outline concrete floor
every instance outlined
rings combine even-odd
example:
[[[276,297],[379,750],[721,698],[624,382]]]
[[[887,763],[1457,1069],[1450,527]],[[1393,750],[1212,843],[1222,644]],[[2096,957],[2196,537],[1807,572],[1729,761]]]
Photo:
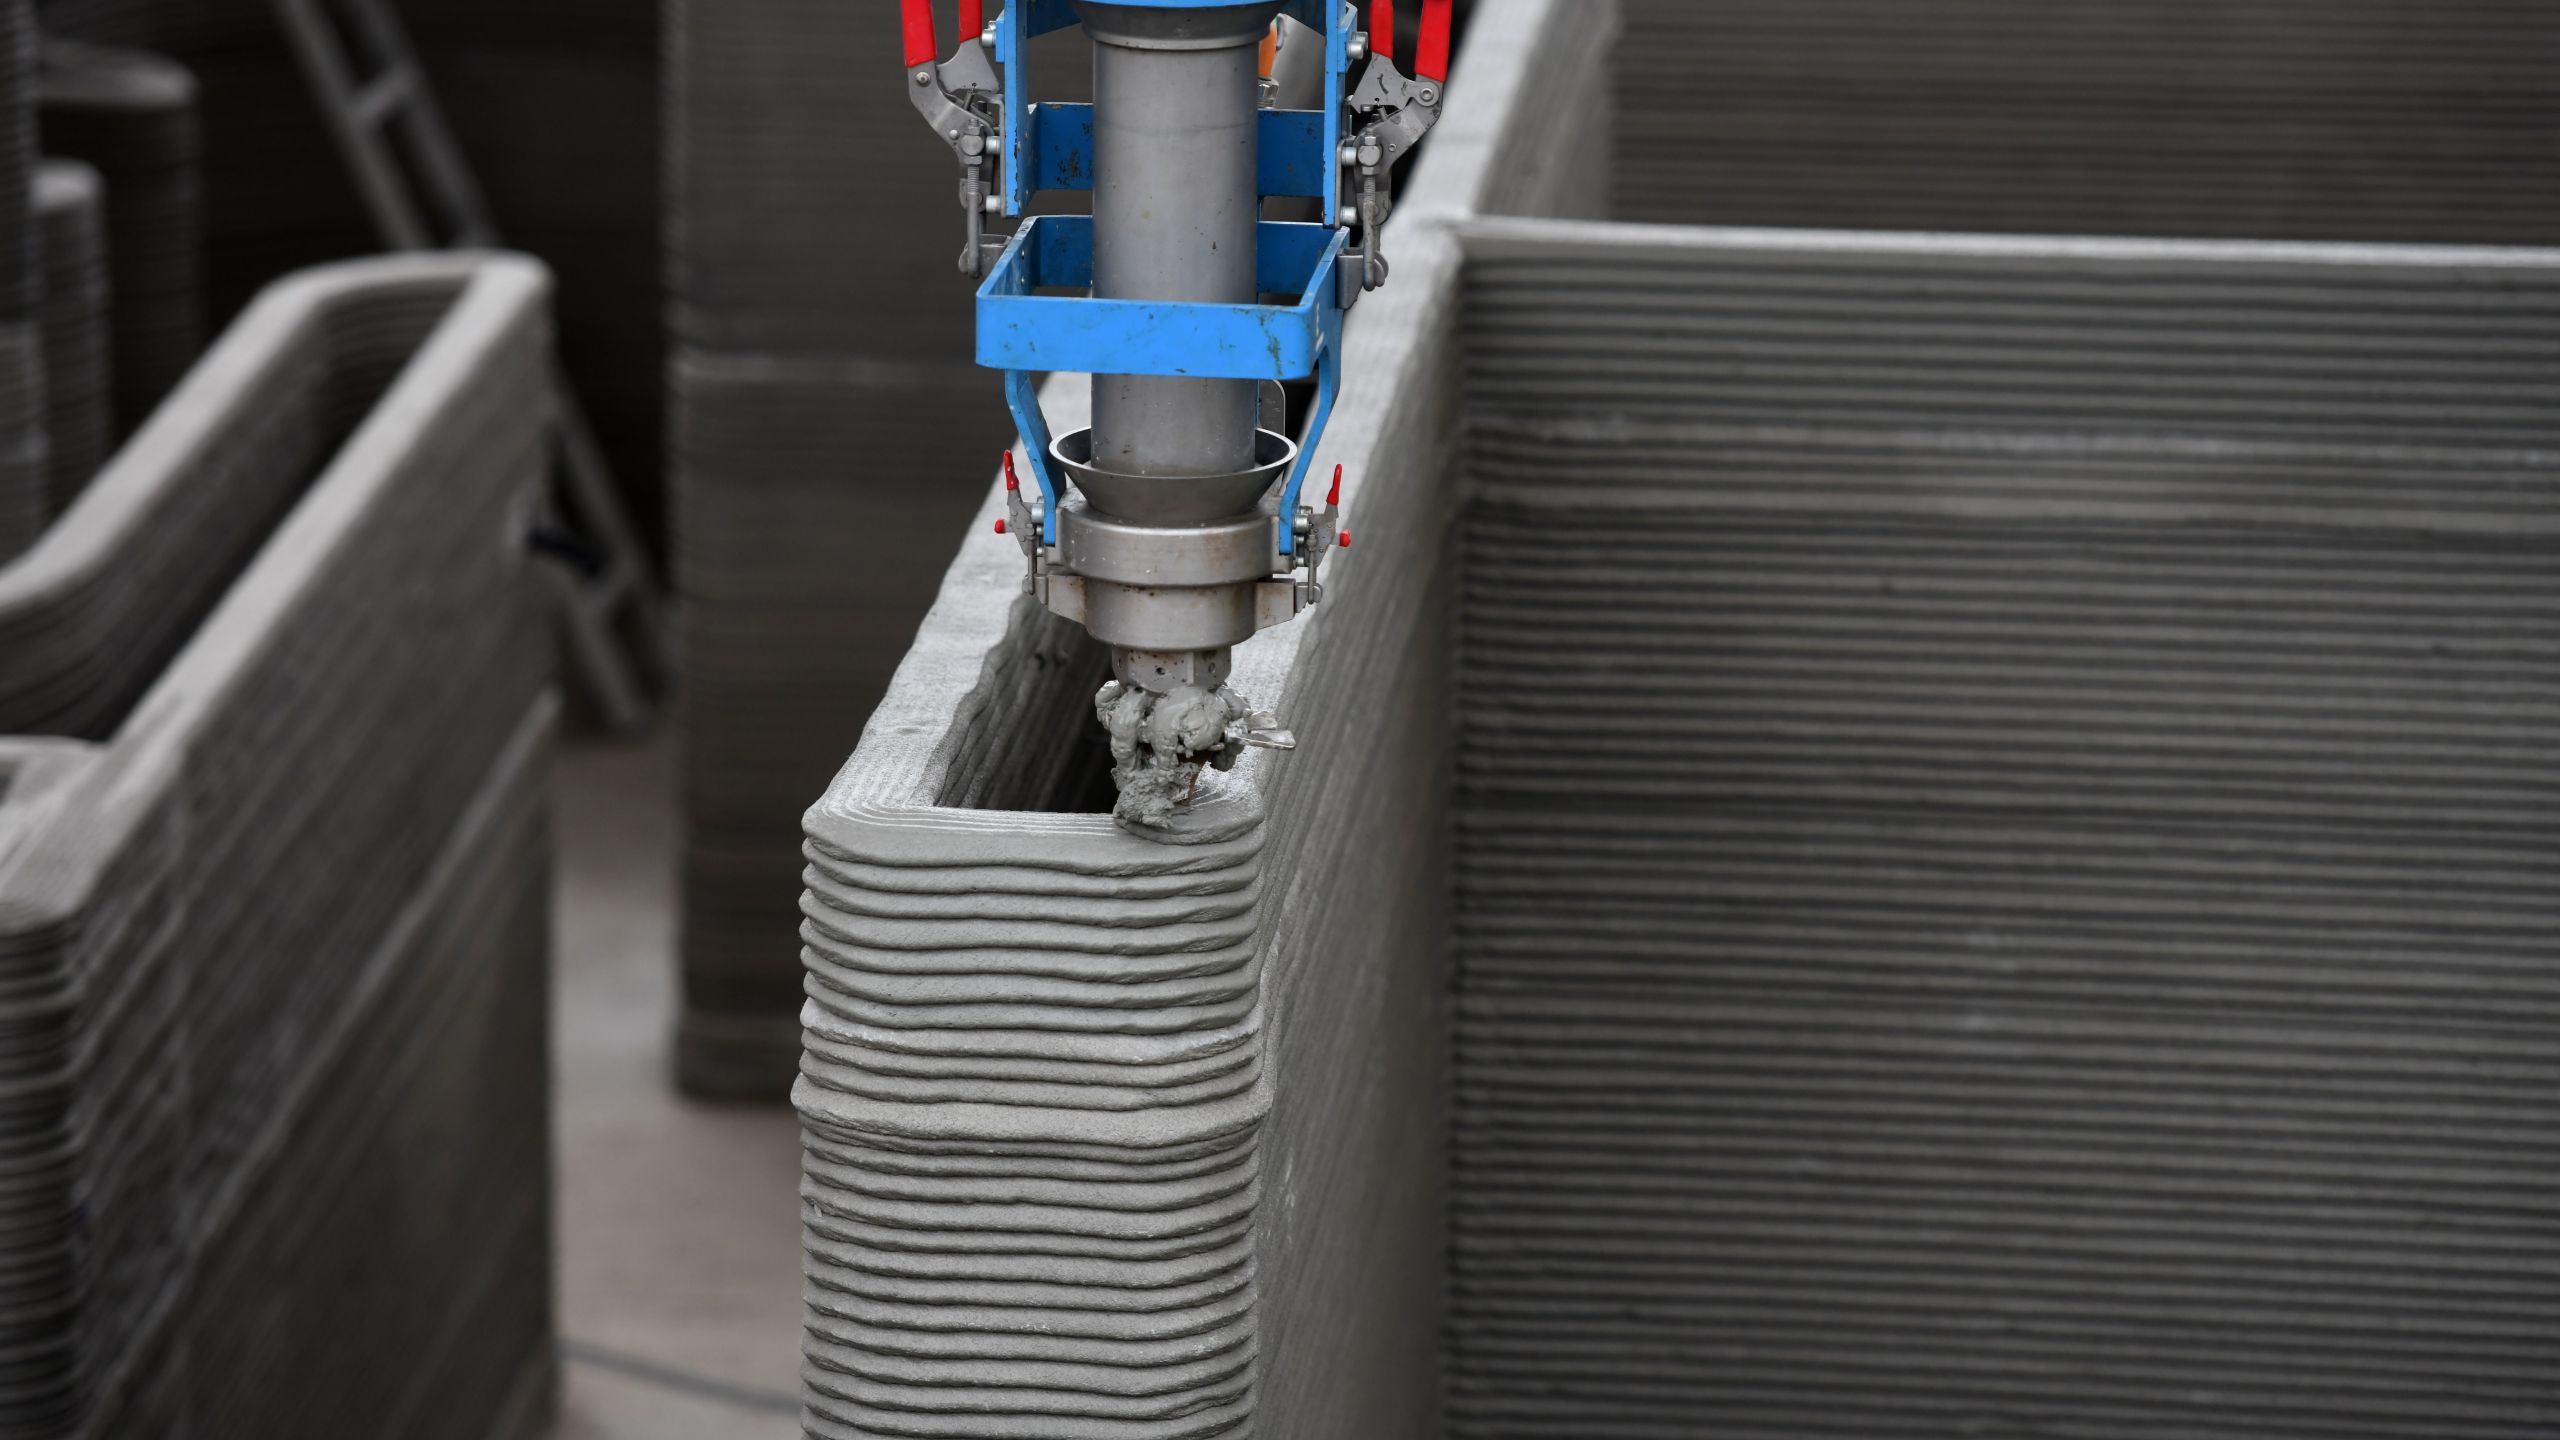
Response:
[[[675,1007],[673,748],[664,738],[641,747],[574,744],[563,755],[556,812],[562,853],[556,909],[558,981],[555,1004],[560,1322],[566,1390],[557,1440],[796,1440],[800,1308],[797,1127],[790,1111],[696,1105],[673,1091],[668,1054]]]

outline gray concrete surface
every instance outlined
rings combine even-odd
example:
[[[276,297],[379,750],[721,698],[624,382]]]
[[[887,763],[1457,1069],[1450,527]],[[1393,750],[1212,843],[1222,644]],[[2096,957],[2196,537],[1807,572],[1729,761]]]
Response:
[[[2560,264],[2546,251],[1491,223],[1469,227],[1456,348],[1465,358],[1459,611],[1447,1440],[1532,1436],[2280,1435],[2547,1440],[2556,1432],[2555,1071],[2553,743],[2553,516],[2560,511]]]
[[[801,1312],[797,1128],[789,1109],[712,1106],[677,1096],[666,1057],[674,1018],[675,746],[664,740],[642,747],[573,745],[564,752],[559,781],[558,994],[555,1008],[560,1294],[566,1401],[553,1440],[795,1440]]]

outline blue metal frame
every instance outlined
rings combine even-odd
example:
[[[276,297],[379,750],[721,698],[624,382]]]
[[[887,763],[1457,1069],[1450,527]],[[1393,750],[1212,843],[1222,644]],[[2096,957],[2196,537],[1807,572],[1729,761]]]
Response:
[[[1044,216],[1027,221],[1008,244],[977,295],[977,363],[1006,372],[1008,402],[1032,447],[1031,464],[1047,506],[1043,542],[1054,543],[1059,488],[1049,468],[1047,431],[1029,375],[1056,371],[1274,381],[1318,377],[1319,401],[1308,438],[1284,493],[1284,515],[1291,514],[1338,389],[1343,312],[1339,307],[1339,262],[1349,242],[1348,231],[1305,224],[1262,222],[1257,241],[1258,289],[1298,297],[1286,305],[1231,305],[1099,299],[1036,293],[1043,289],[1089,289],[1093,265],[1092,220],[1082,216]],[[1283,533],[1282,552],[1294,550],[1294,534]]]
[[[1060,490],[1050,464],[1051,433],[1037,402],[1033,374],[1058,371],[1263,380],[1318,379],[1318,399],[1305,443],[1283,491],[1279,549],[1294,553],[1294,511],[1340,389],[1343,318],[1337,268],[1350,234],[1339,224],[1342,132],[1353,11],[1340,0],[1287,0],[1282,13],[1327,36],[1326,105],[1321,112],[1263,111],[1258,189],[1263,196],[1322,197],[1321,225],[1262,223],[1258,237],[1259,286],[1265,293],[1297,296],[1291,305],[1203,305],[1039,295],[1038,289],[1090,289],[1093,225],[1088,217],[1041,216],[1025,221],[978,292],[978,363],[1005,371],[1008,404],[1028,445],[1030,465],[1045,502],[1043,544],[1057,544]],[[1039,191],[1090,189],[1093,175],[1093,119],[1090,105],[1031,103],[1024,63],[1031,38],[1079,24],[1069,0],[1012,0],[997,18],[997,59],[1005,79],[1005,210],[1017,217]],[[1184,8],[1201,0],[1114,0],[1143,8]]]
[[[1009,243],[978,292],[976,362],[988,368],[1258,380],[1302,379],[1314,374],[1325,342],[1321,318],[1336,305],[1335,276],[1349,233],[1308,224],[1261,222],[1257,246],[1259,291],[1298,297],[1288,305],[1183,303],[1038,294],[1038,290],[1085,290],[1093,284],[1093,221],[1086,216],[1043,216],[1028,221]]]

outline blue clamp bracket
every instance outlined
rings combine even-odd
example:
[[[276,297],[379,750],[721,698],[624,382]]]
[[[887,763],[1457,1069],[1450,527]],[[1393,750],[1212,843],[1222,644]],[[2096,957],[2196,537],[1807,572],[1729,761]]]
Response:
[[[1265,293],[1298,296],[1287,305],[1230,305],[1106,299],[1038,294],[1041,289],[1090,290],[1093,266],[1093,223],[1088,216],[1044,216],[1027,221],[1008,244],[977,296],[977,362],[1006,372],[1007,398],[1024,438],[1045,505],[1044,544],[1056,544],[1060,491],[1049,462],[1050,432],[1038,405],[1032,374],[1058,371],[1263,381],[1318,378],[1318,400],[1305,443],[1283,491],[1280,550],[1292,553],[1297,500],[1339,393],[1343,318],[1338,292],[1339,262],[1349,242],[1349,231],[1308,224],[1261,222],[1258,228],[1257,287]]]
[[[1033,374],[1058,371],[1252,380],[1318,379],[1318,398],[1305,441],[1283,491],[1279,549],[1293,554],[1299,495],[1339,393],[1344,318],[1337,271],[1351,232],[1340,224],[1341,148],[1355,11],[1341,0],[1287,0],[1282,13],[1326,38],[1326,101],[1322,111],[1262,111],[1258,189],[1263,196],[1320,197],[1323,220],[1317,225],[1262,222],[1258,236],[1259,290],[1298,298],[1287,305],[1220,305],[1092,299],[1093,225],[1087,217],[1049,216],[1026,219],[978,292],[978,362],[1005,371],[1008,403],[1027,443],[1031,468],[1045,501],[1043,544],[1057,544],[1060,489],[1050,461],[1051,434],[1038,405]],[[1030,39],[1079,24],[1070,0],[1012,0],[997,18],[997,60],[1004,73],[1005,213],[1018,217],[1042,190],[1091,189],[1094,170],[1091,106],[1030,103],[1026,62]],[[1180,8],[1200,0],[1113,0],[1145,8]],[[1043,289],[1087,292],[1082,295],[1042,295]]]

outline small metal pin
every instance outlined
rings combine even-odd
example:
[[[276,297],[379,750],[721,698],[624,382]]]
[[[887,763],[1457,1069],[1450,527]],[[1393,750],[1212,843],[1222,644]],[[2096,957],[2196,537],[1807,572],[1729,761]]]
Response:
[[[1297,741],[1293,731],[1280,725],[1277,716],[1268,712],[1257,712],[1247,718],[1244,724],[1243,742],[1250,747],[1293,752],[1297,747]]]

